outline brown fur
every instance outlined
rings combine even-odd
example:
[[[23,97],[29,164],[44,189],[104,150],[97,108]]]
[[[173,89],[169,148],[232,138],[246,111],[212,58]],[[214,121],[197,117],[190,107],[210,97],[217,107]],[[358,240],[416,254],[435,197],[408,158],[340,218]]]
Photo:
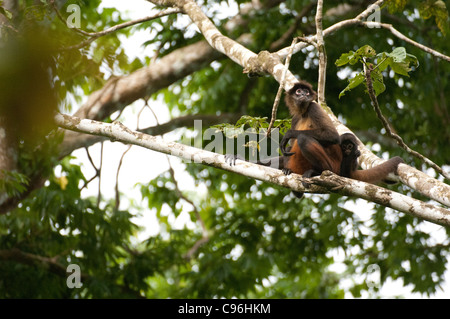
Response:
[[[346,133],[341,136],[341,145],[343,153],[343,158],[340,170],[342,176],[349,177],[358,180],[374,184],[382,181],[391,173],[395,173],[399,164],[404,162],[403,159],[397,156],[392,158],[385,162],[372,168],[365,170],[358,170],[357,158],[359,154],[356,137],[352,134]]]
[[[314,169],[319,173],[324,170],[330,170],[339,175],[340,163],[342,159],[342,153],[339,146],[339,135],[331,120],[322,108],[314,101],[316,94],[309,83],[301,81],[296,84],[286,95],[285,102],[288,107],[293,118],[292,120],[291,133],[295,131],[310,131],[313,139],[303,146],[303,150],[309,154],[309,156],[302,153],[298,142],[294,142],[290,153],[295,153],[288,158],[286,166],[290,171],[302,175],[309,170]],[[309,96],[299,97],[296,93],[296,89],[309,90]]]

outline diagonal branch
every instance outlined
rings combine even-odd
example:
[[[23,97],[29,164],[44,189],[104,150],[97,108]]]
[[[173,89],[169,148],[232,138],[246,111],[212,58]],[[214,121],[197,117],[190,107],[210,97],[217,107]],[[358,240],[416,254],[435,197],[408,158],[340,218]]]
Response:
[[[391,24],[367,21],[362,23],[362,25],[371,28],[383,28],[390,31],[393,35],[402,40],[422,50],[423,51],[428,53],[440,59],[450,62],[450,56],[445,55],[424,45],[417,42],[404,35],[393,27]]]
[[[450,211],[377,186],[334,175],[331,180],[324,173],[322,177],[310,179],[312,182],[320,185],[305,189],[301,182],[303,178],[299,175],[286,176],[279,170],[243,161],[239,161],[236,166],[230,166],[225,160],[223,155],[206,151],[174,142],[166,142],[159,138],[130,130],[118,121],[111,124],[90,120],[86,120],[67,115],[58,114],[55,118],[56,124],[63,128],[103,136],[127,144],[137,145],[155,151],[179,157],[183,159],[233,172],[266,182],[289,188],[295,191],[304,192],[325,193],[333,191],[343,195],[360,197],[417,217],[421,218],[440,225],[450,226]],[[408,167],[404,163],[398,167]]]
[[[289,28],[280,38],[273,42],[270,46],[270,51],[278,50],[286,42],[291,38],[292,38],[299,25],[302,20],[311,10],[316,4],[314,1],[310,3],[306,5],[305,5],[295,18],[294,21]]]
[[[253,74],[271,74],[279,83],[281,81],[285,67],[281,62],[277,54],[272,54],[267,51],[263,51],[258,54],[256,54],[237,42],[223,35],[203,12],[197,3],[192,0],[152,0],[151,2],[159,5],[170,6],[175,6],[182,9],[188,15],[192,21],[198,28],[210,45],[216,50],[224,54],[232,60],[243,67],[245,73]],[[297,80],[291,72],[287,72],[285,89],[291,88]]]
[[[116,25],[104,30],[97,32],[87,32],[78,28],[70,29],[85,36],[90,37],[78,44],[71,46],[63,48],[62,50],[72,50],[81,48],[91,43],[101,37],[117,31],[134,25],[152,20],[168,15],[173,14],[182,13],[181,9],[173,8],[169,8],[150,16],[149,16],[129,21]],[[53,9],[63,24],[67,24],[64,18],[59,11],[55,3],[55,0],[51,0],[50,3],[52,5]]]
[[[273,107],[272,111],[271,120],[268,127],[266,134],[266,136],[270,136],[272,128],[276,119],[276,115],[278,107],[281,97],[282,91],[284,87],[285,83],[287,70],[289,69],[290,61],[292,56],[293,50],[294,47],[298,40],[298,38],[294,38],[292,42],[291,47],[290,53],[286,59],[285,62],[285,67],[280,84],[280,85],[275,98]]]
[[[228,122],[234,123],[241,117],[242,113],[223,113],[218,115],[214,114],[192,114],[178,117],[161,124],[137,130],[140,132],[152,135],[162,135],[182,127],[193,127],[195,121],[201,121],[203,126],[209,127],[210,126]],[[92,145],[105,140],[105,138],[101,136],[91,135],[87,135],[79,132],[67,131],[65,134],[63,143],[60,147],[60,157],[63,157],[69,154],[74,150],[79,148],[91,146]]]
[[[396,141],[398,145],[404,149],[410,154],[418,158],[426,163],[439,172],[443,176],[448,179],[450,179],[450,176],[440,167],[432,161],[426,157],[416,151],[412,150],[403,140],[400,136],[393,132],[391,125],[388,121],[383,115],[380,108],[377,98],[374,92],[371,76],[372,69],[365,64],[364,65],[364,73],[366,81],[369,96],[372,104],[378,117],[381,121],[383,125],[386,130],[386,133]]]

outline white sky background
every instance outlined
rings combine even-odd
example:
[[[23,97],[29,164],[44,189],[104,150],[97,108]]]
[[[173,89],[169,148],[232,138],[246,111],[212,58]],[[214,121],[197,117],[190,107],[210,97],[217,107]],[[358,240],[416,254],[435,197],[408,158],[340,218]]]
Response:
[[[138,147],[134,145],[124,157],[119,177],[119,190],[128,197],[134,199],[135,203],[140,203],[141,196],[137,183],[147,183],[169,168],[166,155]],[[104,142],[104,147],[101,190],[103,198],[115,198],[115,178],[120,159],[127,146],[119,143]],[[153,5],[144,0],[125,1],[121,0],[104,0],[99,8],[108,7],[114,7],[122,13],[122,18],[136,19],[153,14]],[[154,56],[154,50],[151,46],[143,47],[143,43],[151,39],[151,35],[145,30],[136,31],[128,40],[124,37],[121,39],[130,61],[136,57],[142,59],[146,56],[150,57]],[[159,233],[159,227],[155,212],[148,209],[140,209],[141,217],[135,219],[136,223],[145,227],[145,231],[141,234],[141,239]],[[419,294],[411,294],[412,287],[404,287],[401,280],[394,281],[390,280],[382,288],[381,295],[388,298],[392,296],[401,295],[410,298],[424,298]],[[181,190],[195,190],[195,185],[190,175],[184,172],[184,166],[178,158],[170,157],[171,163],[175,171],[177,181]],[[140,100],[126,108],[121,116],[122,122],[132,129],[136,128],[137,115],[144,105],[144,101]],[[363,200],[358,200],[355,204],[349,201],[348,209],[355,212],[362,220],[371,219],[367,209],[374,205]],[[160,124],[170,120],[170,114],[164,104],[158,101],[148,102],[158,117]],[[95,172],[88,160],[84,148],[73,153],[81,163],[86,178],[92,177]],[[139,127],[143,128],[157,124],[151,112],[147,109],[141,114]],[[195,226],[190,220],[189,213],[183,213],[177,218],[170,219],[176,226],[181,228],[186,225],[191,228]],[[437,234],[436,238],[437,242],[442,242],[445,238],[445,232],[442,227],[427,222],[427,231]],[[336,251],[333,255],[337,263],[329,268],[337,272],[341,272],[346,268],[341,262],[345,257],[343,252]],[[433,298],[450,298],[450,276],[447,270],[444,291],[439,291]],[[96,179],[83,191],[82,196],[96,196],[98,192],[98,179]],[[88,148],[94,161],[98,166],[100,159],[100,144]],[[225,13],[231,16],[237,13],[237,8],[235,4],[231,9],[224,7]],[[163,137],[171,141],[177,139],[177,133],[169,133]],[[128,207],[128,202],[121,196],[121,208]],[[206,196],[206,190],[203,186],[196,190],[203,196]],[[130,209],[131,213],[138,214],[136,210]],[[169,214],[169,208],[165,212]],[[146,202],[142,204],[146,207]]]

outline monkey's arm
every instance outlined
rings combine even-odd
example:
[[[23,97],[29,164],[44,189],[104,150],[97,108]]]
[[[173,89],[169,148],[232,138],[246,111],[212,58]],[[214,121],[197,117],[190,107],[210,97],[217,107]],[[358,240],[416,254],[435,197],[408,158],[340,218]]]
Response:
[[[340,139],[338,133],[336,132],[321,129],[303,130],[295,130],[291,129],[286,132],[281,141],[280,146],[280,150],[284,156],[289,156],[295,153],[293,153],[286,151],[286,145],[290,139],[294,138],[298,139],[302,135],[306,137],[312,138],[318,141],[321,145],[326,146],[334,144],[340,144]]]

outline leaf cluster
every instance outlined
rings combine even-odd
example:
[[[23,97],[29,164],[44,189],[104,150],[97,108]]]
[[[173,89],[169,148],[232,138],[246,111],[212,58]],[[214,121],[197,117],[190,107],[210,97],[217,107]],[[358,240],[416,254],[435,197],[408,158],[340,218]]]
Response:
[[[370,68],[370,74],[372,81],[376,97],[377,96],[385,91],[386,87],[383,82],[383,73],[388,67],[397,74],[409,76],[409,72],[413,69],[409,66],[412,64],[414,68],[418,67],[419,63],[416,57],[406,52],[405,48],[401,47],[397,47],[390,53],[384,52],[377,54],[373,48],[366,44],[355,52],[351,51],[347,53],[342,54],[340,58],[335,62],[336,66],[341,67],[348,64],[353,65],[357,63],[362,63],[368,68]],[[364,70],[355,75],[355,77],[349,80],[348,86],[339,94],[339,98],[343,96],[348,91],[355,88],[365,81]],[[367,62],[373,59],[377,60],[374,64]]]

